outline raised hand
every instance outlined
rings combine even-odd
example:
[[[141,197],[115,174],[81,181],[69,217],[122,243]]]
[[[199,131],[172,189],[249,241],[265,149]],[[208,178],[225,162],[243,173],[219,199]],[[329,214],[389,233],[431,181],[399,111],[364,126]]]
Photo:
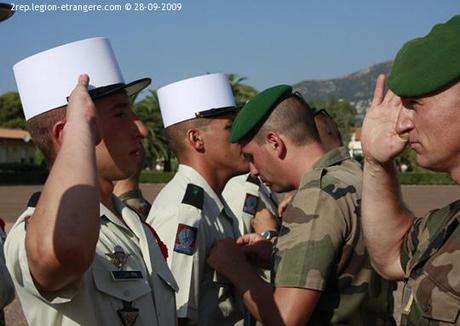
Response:
[[[364,156],[367,162],[383,165],[391,161],[403,151],[408,141],[408,134],[397,134],[396,125],[399,114],[402,108],[402,104],[401,99],[390,90],[384,95],[385,81],[385,75],[380,75],[377,80],[373,100],[364,120],[362,130],[362,137],[361,141]]]
[[[66,118],[66,124],[73,124],[88,123],[95,137],[96,143],[100,142],[100,134],[98,124],[98,120],[96,107],[88,92],[89,76],[85,74],[79,76],[78,82],[76,86],[73,90],[69,97],[69,103],[67,107]]]

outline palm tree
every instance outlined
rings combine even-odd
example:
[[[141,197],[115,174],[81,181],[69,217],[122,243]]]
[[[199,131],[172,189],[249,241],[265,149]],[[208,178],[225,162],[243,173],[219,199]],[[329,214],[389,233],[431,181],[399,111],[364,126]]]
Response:
[[[245,77],[241,77],[231,72],[228,76],[233,92],[235,99],[236,104],[239,109],[250,99],[258,93],[256,89],[251,86],[241,83],[248,79]]]

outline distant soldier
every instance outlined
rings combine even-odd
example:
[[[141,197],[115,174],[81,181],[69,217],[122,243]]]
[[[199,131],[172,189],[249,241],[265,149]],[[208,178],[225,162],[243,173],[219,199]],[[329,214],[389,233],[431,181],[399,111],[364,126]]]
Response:
[[[456,183],[460,185],[460,16],[455,16],[446,23],[436,25],[428,35],[407,42],[396,56],[388,82],[389,90],[384,97],[385,79],[383,75],[378,78],[372,103],[365,118],[362,131],[362,142],[364,157],[363,196],[362,210],[364,232],[373,265],[385,278],[405,281],[401,325],[460,325],[460,200],[456,201],[440,209],[432,211],[422,218],[415,218],[403,203],[394,160],[408,144],[415,153],[417,164],[424,168],[448,173]]]
[[[244,174],[232,178],[228,181],[222,193],[224,199],[238,220],[240,233],[245,234],[255,232],[262,234],[267,238],[271,238],[277,235],[280,222],[278,218],[278,201],[274,192],[268,187],[257,177],[248,174]],[[268,214],[262,218],[260,214],[257,220],[257,213],[264,209],[268,210]]]
[[[140,175],[144,166],[145,150],[141,142],[140,147],[140,157],[139,164],[136,173],[128,178],[123,180],[119,180],[114,183],[114,194],[127,206],[136,212],[143,221],[145,221],[151,208],[151,204],[145,199],[141,190],[139,186],[139,181]]]
[[[250,234],[238,239],[237,243],[228,239],[217,243],[208,260],[211,265],[231,281],[242,295],[246,306],[257,319],[268,325],[382,325],[395,324],[392,315],[392,284],[382,279],[372,270],[364,244],[360,222],[361,169],[358,163],[350,159],[347,150],[343,147],[326,152],[321,143],[311,110],[303,99],[296,94],[286,85],[279,85],[268,89],[258,94],[243,107],[233,123],[230,141],[242,143],[242,150],[249,159],[251,174],[259,177],[276,192],[298,190],[284,213],[280,233],[273,252],[272,243],[255,234]],[[274,285],[263,282],[249,262],[269,265],[274,251],[275,280]]]
[[[137,93],[150,84],[150,78],[141,79],[128,84],[124,82],[110,43],[106,38],[93,38],[67,44],[36,54],[21,61],[13,67],[29,131],[35,143],[47,158],[51,170],[42,191],[32,196],[25,210],[10,231],[5,244],[6,261],[29,325],[173,325],[177,324],[174,293],[177,286],[153,233],[148,226],[143,224],[136,213],[125,206],[112,194],[114,181],[126,178],[135,173],[140,159],[140,140],[147,135],[146,128],[132,111],[129,96]]]
[[[343,146],[344,146],[341,134],[336,122],[334,120],[328,113],[325,109],[319,109],[313,108],[314,118],[320,139],[324,149],[327,151]]]
[[[180,162],[177,174],[161,191],[155,199],[147,220],[152,225],[169,249],[168,263],[179,284],[179,291],[177,295],[177,311],[180,324],[205,325],[231,325],[242,322],[244,309],[241,299],[229,282],[215,273],[206,262],[209,253],[216,241],[226,238],[236,239],[240,234],[237,221],[221,196],[224,186],[231,177],[247,172],[248,164],[243,155],[239,144],[230,144],[229,139],[231,125],[236,111],[234,99],[228,77],[223,74],[209,74],[175,82],[159,89],[158,95],[161,112],[168,142]]]

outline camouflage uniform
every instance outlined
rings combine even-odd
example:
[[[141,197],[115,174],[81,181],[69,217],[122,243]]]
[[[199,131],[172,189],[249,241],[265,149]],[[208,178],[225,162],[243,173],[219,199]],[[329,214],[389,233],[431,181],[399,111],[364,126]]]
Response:
[[[346,149],[342,147],[329,152],[313,165],[313,169],[303,177],[299,189],[285,212],[275,254],[275,287],[294,287],[311,289],[321,291],[321,296],[310,320],[309,325],[390,325],[395,323],[392,317],[393,303],[392,293],[394,284],[381,278],[371,269],[370,262],[364,243],[360,222],[360,205],[362,172],[358,163],[350,159]]]
[[[403,308],[401,325],[460,325],[459,313],[460,309],[460,229],[459,225],[460,213],[460,199],[443,208],[430,212],[426,217],[417,219],[405,239],[401,249],[401,264],[405,272],[406,282],[403,298]]]

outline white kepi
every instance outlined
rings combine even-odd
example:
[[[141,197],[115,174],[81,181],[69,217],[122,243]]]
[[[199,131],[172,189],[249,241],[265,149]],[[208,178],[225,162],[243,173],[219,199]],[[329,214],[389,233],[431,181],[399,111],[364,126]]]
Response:
[[[165,128],[171,125],[187,120],[195,118],[205,118],[235,112],[236,108],[235,102],[230,83],[227,76],[221,73],[214,73],[191,78],[179,81],[165,86],[159,89],[157,93],[164,126]]]
[[[149,85],[151,81],[148,77],[126,84],[123,78],[112,48],[108,39],[97,37],[70,43],[44,51],[29,57],[15,64],[13,68],[16,81],[26,120],[53,109],[61,107],[67,104],[67,99],[77,83],[79,75],[88,74],[90,78],[89,93],[93,99],[108,95],[120,90],[125,89],[128,96],[135,94]]]

